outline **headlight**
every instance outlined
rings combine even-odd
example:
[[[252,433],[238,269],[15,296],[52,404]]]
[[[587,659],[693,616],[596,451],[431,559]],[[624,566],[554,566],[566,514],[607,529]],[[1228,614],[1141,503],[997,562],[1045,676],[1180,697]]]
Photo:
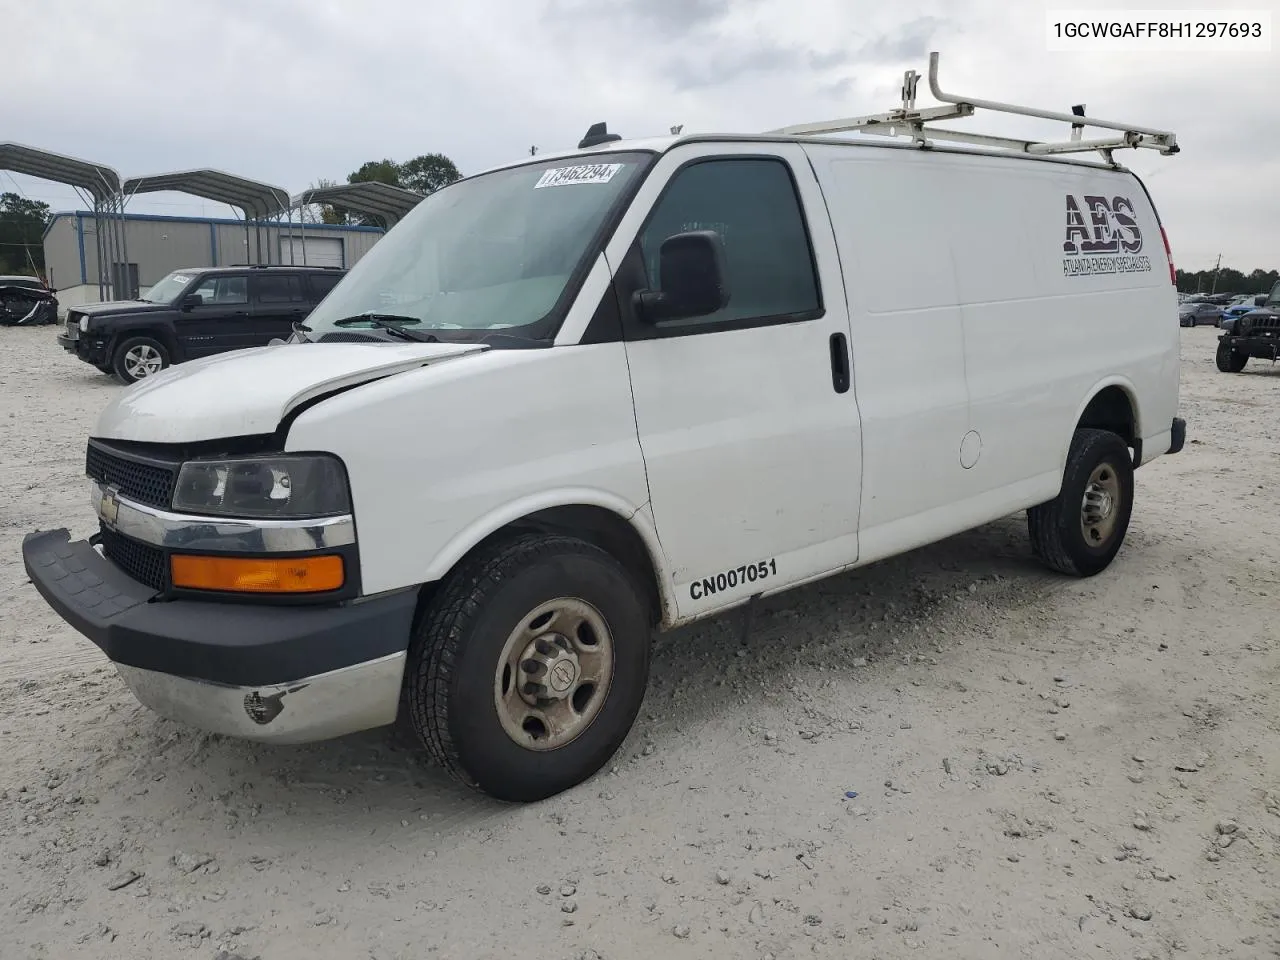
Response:
[[[1246,316],[1237,319],[1234,332],[1239,335],[1248,335],[1252,327],[1252,320]]]
[[[88,316],[82,316],[79,321],[79,330],[82,332],[87,332],[88,328]]]
[[[232,517],[282,519],[326,517],[351,513],[350,497],[344,469],[336,458],[325,456],[281,456],[217,461],[190,461],[181,466],[172,503],[174,511]]]

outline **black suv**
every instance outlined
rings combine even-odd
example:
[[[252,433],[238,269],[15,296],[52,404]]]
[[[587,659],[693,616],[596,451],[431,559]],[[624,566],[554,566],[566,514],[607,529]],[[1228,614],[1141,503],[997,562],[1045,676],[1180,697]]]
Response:
[[[1221,372],[1237,373],[1242,370],[1250,358],[1264,359],[1274,361],[1280,358],[1280,282],[1276,282],[1268,296],[1257,297],[1255,303],[1258,308],[1224,323],[1225,332],[1220,336],[1216,354],[1216,365]]]
[[[266,345],[275,338],[286,339],[346,273],[336,268],[282,266],[241,266],[176,270],[151,287],[143,299],[82,305],[68,309],[65,332],[56,339],[63,348],[103,371],[129,384],[176,363],[233,350]]]

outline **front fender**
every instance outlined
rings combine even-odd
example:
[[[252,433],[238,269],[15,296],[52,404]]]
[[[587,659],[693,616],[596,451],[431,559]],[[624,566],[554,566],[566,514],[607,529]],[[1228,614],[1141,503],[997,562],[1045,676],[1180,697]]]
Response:
[[[625,522],[640,536],[655,572],[665,623],[673,622],[676,616],[673,582],[648,505],[633,505],[616,495],[604,490],[581,487],[571,487],[541,492],[515,500],[490,511],[466,526],[442,546],[424,573],[425,583],[441,580],[472,550],[485,539],[513,524],[536,513],[560,507],[594,507],[606,510]]]

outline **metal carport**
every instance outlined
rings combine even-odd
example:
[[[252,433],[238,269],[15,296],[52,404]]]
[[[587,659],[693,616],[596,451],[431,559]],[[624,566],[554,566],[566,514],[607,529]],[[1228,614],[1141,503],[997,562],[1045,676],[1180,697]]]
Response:
[[[91,196],[95,227],[95,243],[97,256],[99,297],[105,301],[115,289],[117,264],[128,264],[127,241],[124,228],[120,178],[115,170],[106,166],[38,149],[13,142],[0,142],[0,168],[73,187],[83,198]]]
[[[375,217],[389,230],[424,198],[421,193],[377,181],[368,181],[307,189],[292,200],[294,208],[317,204],[325,204],[363,215]]]
[[[130,178],[121,187],[124,203],[137,194],[170,191],[181,192],[236,208],[243,214],[245,224],[246,258],[252,245],[255,264],[271,264],[270,231],[273,220],[279,232],[279,218],[291,210],[289,193],[282,188],[213,169],[199,169]],[[268,233],[264,260],[263,229]],[[251,226],[256,242],[251,245]]]

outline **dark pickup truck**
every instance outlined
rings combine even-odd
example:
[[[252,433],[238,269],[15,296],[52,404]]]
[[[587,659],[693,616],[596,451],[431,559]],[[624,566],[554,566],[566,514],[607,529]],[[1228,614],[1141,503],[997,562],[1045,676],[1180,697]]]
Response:
[[[1269,360],[1273,362],[1280,358],[1280,282],[1276,282],[1268,296],[1258,297],[1255,302],[1257,308],[1236,318],[1223,321],[1224,332],[1219,339],[1216,355],[1216,365],[1221,372],[1238,373],[1244,368],[1250,358]]]
[[[266,345],[275,338],[285,339],[341,279],[346,271],[324,267],[261,266],[245,267],[196,268],[174,271],[150,288],[143,299],[81,305],[68,309],[65,330],[57,339],[61,346],[87,363],[130,384],[175,363],[233,350]]]

